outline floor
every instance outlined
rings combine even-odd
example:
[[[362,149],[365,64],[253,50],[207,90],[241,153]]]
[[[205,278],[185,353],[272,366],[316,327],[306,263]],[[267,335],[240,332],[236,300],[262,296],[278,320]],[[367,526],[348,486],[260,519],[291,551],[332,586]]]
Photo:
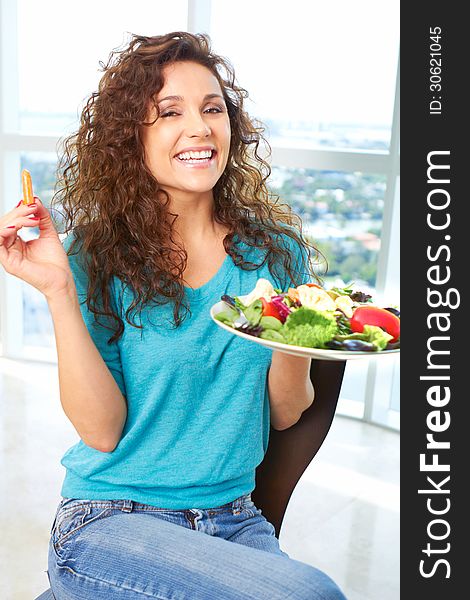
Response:
[[[327,438],[316,458],[306,471],[294,492],[286,514],[280,539],[281,547],[293,558],[316,566],[328,573],[342,588],[349,600],[399,600],[399,437],[397,433],[350,419],[337,416]],[[32,600],[47,587],[47,550],[50,526],[60,497],[60,489],[64,472],[59,460],[67,448],[77,441],[76,433],[60,408],[57,369],[55,365],[0,358],[0,491],[3,509],[0,516],[0,598],[7,600]]]

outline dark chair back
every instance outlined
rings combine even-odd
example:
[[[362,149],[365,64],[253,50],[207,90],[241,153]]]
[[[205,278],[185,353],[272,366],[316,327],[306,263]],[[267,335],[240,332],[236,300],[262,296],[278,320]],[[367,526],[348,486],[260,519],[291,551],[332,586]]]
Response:
[[[312,404],[302,415],[298,422],[286,430],[278,431],[271,428],[268,447],[265,457],[256,470],[256,487],[252,494],[252,500],[266,518],[274,525],[277,538],[279,536],[284,515],[292,493],[301,476],[320,448],[330,428],[335,412],[345,370],[346,361],[328,361],[312,359],[310,374],[315,391],[315,398]]]

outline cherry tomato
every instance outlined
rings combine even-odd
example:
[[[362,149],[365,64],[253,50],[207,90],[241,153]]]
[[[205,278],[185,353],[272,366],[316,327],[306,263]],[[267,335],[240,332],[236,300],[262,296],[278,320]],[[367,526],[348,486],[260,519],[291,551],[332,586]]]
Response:
[[[390,312],[384,309],[371,306],[362,306],[355,309],[350,320],[351,331],[360,333],[364,330],[364,325],[371,325],[380,327],[393,336],[392,343],[398,340],[400,336],[400,319]]]
[[[263,298],[261,298],[262,304],[262,316],[272,316],[276,318],[281,321],[282,321],[280,314],[276,306],[271,302],[269,302]]]

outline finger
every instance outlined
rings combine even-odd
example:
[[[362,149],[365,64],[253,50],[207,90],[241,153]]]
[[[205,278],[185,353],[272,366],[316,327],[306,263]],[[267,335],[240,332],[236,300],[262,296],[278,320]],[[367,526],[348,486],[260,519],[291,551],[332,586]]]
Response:
[[[8,259],[8,249],[6,245],[6,238],[2,238],[2,233],[0,230],[0,262],[5,268],[6,262]]]
[[[15,236],[13,236],[12,239],[5,244],[5,248],[9,251],[10,250],[18,244],[16,243],[20,241],[20,237],[17,235]]]
[[[38,205],[37,203],[33,203],[33,204],[26,205],[22,204],[16,207],[14,211],[14,214],[27,215],[35,213],[38,209]]]
[[[19,215],[24,216],[22,215],[27,215],[32,214],[36,212],[39,204],[35,203],[28,205],[23,204],[21,200],[5,217],[9,217],[10,225],[12,220]]]
[[[15,219],[8,225],[3,227],[0,231],[0,235],[5,238],[17,233],[20,228],[25,227],[36,227],[39,225],[40,217],[34,215],[34,209],[30,215],[19,216]]]
[[[16,228],[13,228],[9,230],[15,232],[9,237],[5,237],[4,234],[5,229],[0,230],[0,264],[3,266],[7,273],[11,273],[11,259],[15,251],[19,251],[21,255],[23,252],[22,248],[23,246],[21,238],[17,235]]]
[[[32,205],[36,202],[33,202],[29,204],[25,203],[22,198],[15,207],[16,208],[23,206],[27,207]],[[39,199],[38,197],[34,196],[34,199]]]
[[[0,229],[0,251],[3,255],[15,242],[17,238],[17,229],[16,225],[9,225]]]
[[[45,237],[49,236],[57,237],[57,232],[56,230],[49,212],[40,199],[40,198],[35,196],[36,209],[33,211],[35,216],[39,218],[37,225],[40,229],[40,236]]]
[[[14,235],[16,235],[17,231],[16,225],[9,225],[0,229],[0,245],[2,242],[2,240],[5,240],[9,238]]]

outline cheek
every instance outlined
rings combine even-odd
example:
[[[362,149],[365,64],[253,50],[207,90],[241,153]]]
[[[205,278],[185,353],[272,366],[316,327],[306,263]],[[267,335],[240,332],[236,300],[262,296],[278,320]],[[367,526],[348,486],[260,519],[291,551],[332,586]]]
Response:
[[[231,141],[231,131],[230,122],[227,118],[227,121],[219,124],[217,131],[217,137],[224,149],[225,159],[227,159],[229,153]]]
[[[230,145],[231,134],[231,130],[230,121],[227,119],[225,130],[228,145]]]
[[[224,128],[223,132],[223,136],[225,139],[225,154],[224,169],[227,164],[230,151],[231,141],[231,130],[230,123],[228,120]]]
[[[163,168],[168,164],[171,153],[171,142],[167,135],[163,134],[160,132],[150,131],[144,139],[145,161],[148,166],[154,170],[156,167]]]

